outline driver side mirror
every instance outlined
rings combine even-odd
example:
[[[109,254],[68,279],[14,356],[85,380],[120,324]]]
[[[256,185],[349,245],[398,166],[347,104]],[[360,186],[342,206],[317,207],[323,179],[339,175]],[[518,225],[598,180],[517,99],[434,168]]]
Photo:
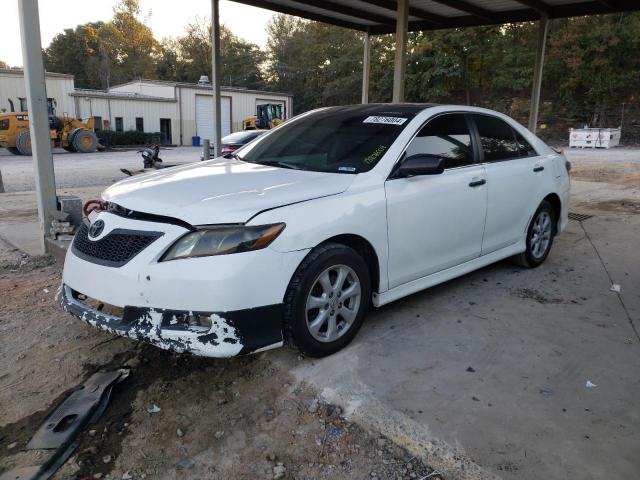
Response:
[[[397,169],[394,177],[398,178],[398,177],[402,178],[414,176],[431,175],[440,174],[444,172],[445,158],[441,156],[429,154],[416,154],[408,157],[403,160]]]

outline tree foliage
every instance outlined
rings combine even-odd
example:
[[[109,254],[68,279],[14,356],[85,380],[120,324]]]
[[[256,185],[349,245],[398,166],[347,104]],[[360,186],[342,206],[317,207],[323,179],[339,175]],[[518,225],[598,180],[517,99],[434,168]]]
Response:
[[[538,26],[534,21],[514,24],[410,33],[408,43],[405,95],[407,101],[473,104],[498,109],[524,120],[528,112]],[[282,91],[293,93],[296,113],[327,105],[359,103],[362,78],[363,33],[278,14],[267,23],[268,40],[264,49],[238,38],[225,26],[221,26],[221,80],[226,85]],[[544,69],[542,116],[555,115],[599,125],[611,123],[622,102],[634,104],[640,85],[640,56],[640,13],[621,14],[554,20],[551,26]],[[45,52],[47,70],[74,74],[79,87],[99,88],[141,77],[191,82],[211,73],[211,28],[208,19],[194,19],[181,36],[157,41],[148,27],[137,0],[120,0],[110,21],[84,24],[57,35]],[[372,37],[370,101],[391,101],[395,44],[392,34]]]
[[[1,60],[0,61],[0,68],[9,68],[9,65],[5,62]]]

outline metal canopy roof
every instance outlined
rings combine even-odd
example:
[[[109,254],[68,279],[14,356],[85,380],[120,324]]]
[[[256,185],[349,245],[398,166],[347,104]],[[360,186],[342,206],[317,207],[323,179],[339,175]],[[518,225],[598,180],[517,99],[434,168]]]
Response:
[[[538,20],[542,14],[554,18],[613,13],[627,11],[640,10],[640,0],[450,0],[409,0],[409,30],[413,31],[500,24],[516,22]],[[232,0],[237,2],[338,26],[379,34],[394,33],[397,4],[395,0]]]

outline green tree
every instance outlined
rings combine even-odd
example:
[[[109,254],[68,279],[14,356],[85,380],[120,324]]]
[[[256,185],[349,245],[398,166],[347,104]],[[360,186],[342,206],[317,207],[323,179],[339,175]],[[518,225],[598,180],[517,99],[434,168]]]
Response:
[[[9,68],[9,65],[5,62],[1,60],[0,61],[0,68]]]
[[[611,122],[618,121],[619,106],[623,102],[633,102],[640,88],[640,58],[636,55],[640,48],[640,12],[632,13],[558,20],[550,38],[548,54],[549,61],[545,76],[545,85],[554,85],[554,97],[566,109],[568,114],[596,126],[610,126]]]
[[[211,76],[211,24],[205,19],[196,19],[187,25],[184,35],[172,40],[166,40],[163,44],[163,49],[167,57],[158,63],[158,69],[168,69],[173,71],[177,80],[195,82],[203,75]],[[261,71],[261,66],[264,61],[265,56],[258,46],[238,38],[225,26],[221,24],[220,33],[221,75],[221,82],[226,85],[254,88],[264,88],[264,83]]]
[[[321,106],[353,103],[359,101],[362,69],[362,34],[341,28],[282,15],[275,15],[270,21],[267,27],[268,35],[267,49],[268,59],[266,70],[268,82],[273,89],[292,93],[295,97],[296,111],[300,112]]]
[[[110,65],[117,61],[116,54],[111,45],[110,27],[101,21],[77,26],[75,29],[65,29],[63,33],[56,35],[50,44],[44,51],[45,68],[49,71],[74,74],[76,86],[83,88],[106,88],[109,82]]]

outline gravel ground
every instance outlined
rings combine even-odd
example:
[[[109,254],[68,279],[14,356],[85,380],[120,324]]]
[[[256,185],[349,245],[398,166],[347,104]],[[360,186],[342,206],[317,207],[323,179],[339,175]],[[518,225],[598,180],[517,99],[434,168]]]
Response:
[[[56,148],[53,156],[57,189],[61,189],[94,186],[105,186],[126,177],[120,170],[121,168],[134,169],[142,168],[141,155],[134,150],[114,152],[99,152],[88,154],[70,153]],[[0,168],[6,192],[15,192],[30,191],[34,189],[33,163],[31,157],[15,156],[0,148]],[[188,163],[200,160],[201,149],[197,147],[176,147],[161,150],[160,155],[164,163]]]

